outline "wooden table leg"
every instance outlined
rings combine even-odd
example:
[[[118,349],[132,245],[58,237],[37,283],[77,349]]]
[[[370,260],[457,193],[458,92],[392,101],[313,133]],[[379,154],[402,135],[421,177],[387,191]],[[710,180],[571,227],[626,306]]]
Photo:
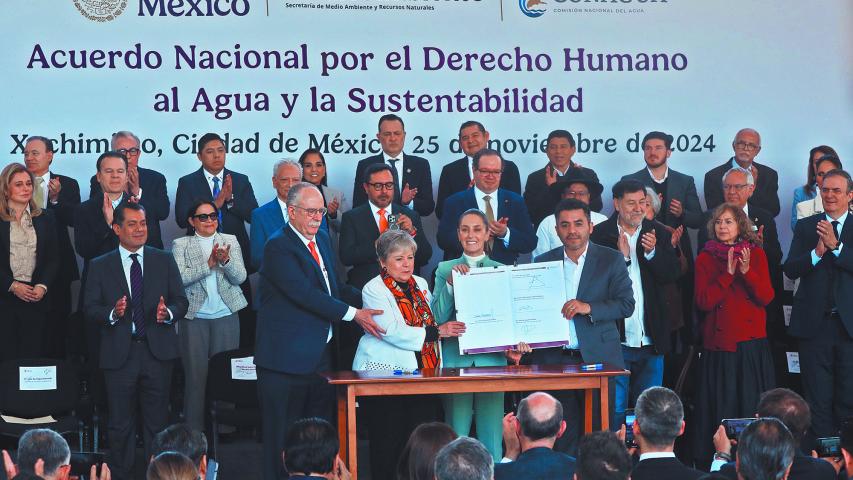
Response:
[[[358,474],[357,460],[358,456],[357,445],[356,418],[356,398],[352,386],[348,386],[346,394],[347,412],[347,438],[348,466],[353,480],[357,480]]]
[[[585,408],[584,433],[591,433],[593,426],[593,389],[585,389],[584,393],[585,395],[585,400],[584,402]]]
[[[609,388],[608,377],[600,377],[600,400],[601,422],[601,430],[605,431],[609,430]]]
[[[337,428],[338,432],[340,449],[339,453],[342,459],[348,463],[349,455],[347,441],[347,421],[348,417],[347,404],[347,387],[343,386],[338,386],[336,389],[337,401]]]

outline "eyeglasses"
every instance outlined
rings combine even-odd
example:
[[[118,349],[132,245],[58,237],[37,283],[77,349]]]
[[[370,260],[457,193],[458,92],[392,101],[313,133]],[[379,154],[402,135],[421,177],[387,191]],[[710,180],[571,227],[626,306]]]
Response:
[[[741,191],[750,185],[746,184],[725,184],[724,186],[723,184],[723,189],[727,191]]]
[[[325,215],[328,211],[328,209],[324,207],[318,208],[305,208],[297,205],[293,205],[293,207],[305,211],[308,216],[313,217],[319,215]]]
[[[194,218],[202,222],[209,222],[218,221],[218,213],[214,212],[212,213],[206,213],[193,215],[193,219]]]
[[[390,182],[384,183],[376,182],[378,183],[368,183],[368,184],[373,190],[378,192],[383,190],[393,190],[395,186],[394,182]]]
[[[128,154],[132,155],[136,155],[140,154],[141,150],[139,148],[133,147],[135,148],[125,149],[119,149],[118,152],[123,154],[124,155],[128,155]]]
[[[503,171],[502,169],[500,170],[477,169],[478,172],[484,175],[495,175],[493,176],[501,175]]]
[[[760,149],[760,145],[752,144],[754,143],[748,143],[743,141],[739,141],[734,144],[735,148],[744,150],[749,151],[755,151],[759,149]]]

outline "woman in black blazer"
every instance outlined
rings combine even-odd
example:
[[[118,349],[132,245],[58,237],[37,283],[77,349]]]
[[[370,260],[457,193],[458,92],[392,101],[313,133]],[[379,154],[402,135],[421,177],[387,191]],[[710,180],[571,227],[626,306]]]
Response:
[[[44,332],[50,304],[46,297],[59,268],[55,221],[51,211],[40,208],[33,199],[34,177],[21,163],[10,163],[0,173],[0,312],[4,312],[0,321],[0,359],[36,358],[43,354]]]

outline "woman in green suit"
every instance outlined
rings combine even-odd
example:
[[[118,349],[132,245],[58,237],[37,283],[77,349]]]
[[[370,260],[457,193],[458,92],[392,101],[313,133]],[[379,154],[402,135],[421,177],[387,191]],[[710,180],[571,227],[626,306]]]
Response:
[[[431,307],[436,321],[439,325],[455,319],[455,308],[452,271],[456,271],[461,274],[466,274],[470,268],[502,266],[502,264],[491,259],[485,254],[485,248],[489,235],[488,218],[481,210],[471,209],[462,214],[458,222],[457,233],[463,249],[463,257],[442,262],[437,266],[434,294]],[[444,395],[442,399],[447,421],[458,435],[469,435],[473,415],[476,410],[476,426],[477,436],[489,451],[497,463],[502,457],[502,419],[504,415],[504,392],[466,393]],[[517,365],[522,354],[531,351],[526,344],[520,344],[513,350],[504,353],[460,354],[457,337],[443,339],[442,348],[442,368],[456,368],[476,366],[507,366],[507,358]]]

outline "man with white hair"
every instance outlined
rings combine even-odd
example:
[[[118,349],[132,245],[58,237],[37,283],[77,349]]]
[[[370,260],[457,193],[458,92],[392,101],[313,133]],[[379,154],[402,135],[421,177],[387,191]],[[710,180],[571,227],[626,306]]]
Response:
[[[277,196],[269,202],[253,210],[251,216],[250,238],[251,246],[251,256],[252,266],[256,269],[260,269],[264,246],[267,240],[289,220],[286,201],[289,190],[294,185],[302,181],[303,169],[299,163],[291,159],[283,159],[276,162],[273,167],[272,183]]]

